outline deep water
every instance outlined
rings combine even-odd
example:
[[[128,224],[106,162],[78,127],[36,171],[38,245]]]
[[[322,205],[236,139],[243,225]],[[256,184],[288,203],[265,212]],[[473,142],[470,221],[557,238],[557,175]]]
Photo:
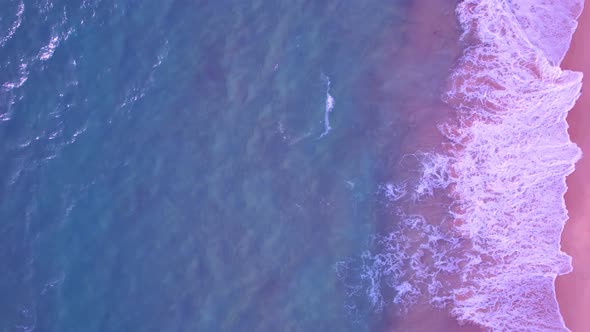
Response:
[[[362,302],[351,304],[334,268],[336,263],[365,249],[370,237],[388,220],[379,187],[391,177],[408,124],[400,110],[411,94],[404,90],[417,75],[388,75],[409,37],[406,25],[408,1],[375,0],[355,1],[331,0],[231,1],[9,0],[0,2],[0,324],[0,331],[96,332],[113,331],[364,331],[380,329],[381,318]],[[325,115],[328,92],[335,102],[332,111]]]

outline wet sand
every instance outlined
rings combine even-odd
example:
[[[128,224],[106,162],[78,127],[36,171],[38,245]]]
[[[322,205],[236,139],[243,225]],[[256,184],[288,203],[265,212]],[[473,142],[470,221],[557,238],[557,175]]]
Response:
[[[569,51],[563,63],[562,68],[584,72],[584,82],[581,96],[573,109],[569,114],[567,120],[570,126],[570,135],[573,141],[581,147],[584,155],[581,160],[577,163],[575,172],[567,178],[568,191],[565,197],[570,218],[562,235],[562,249],[573,257],[573,263],[574,269],[572,273],[559,277],[556,282],[557,296],[566,325],[574,332],[583,332],[590,331],[590,317],[589,313],[590,303],[590,1],[587,0]]]
[[[440,68],[447,66],[447,71],[436,74],[426,75],[415,80],[407,80],[417,95],[405,102],[404,109],[408,111],[413,133],[402,145],[403,151],[410,154],[417,151],[436,151],[441,149],[440,143],[445,140],[437,125],[447,122],[454,110],[444,103],[441,98],[449,74],[453,65],[463,52],[459,40],[460,31],[455,12],[458,1],[438,0],[413,1],[408,21],[408,30],[412,33],[408,41],[409,46],[405,48],[397,65],[401,68],[408,68],[414,72],[422,72],[421,67]],[[427,303],[428,299],[424,298],[421,303],[413,306],[401,317],[392,312],[386,314],[397,317],[392,323],[396,331],[434,332],[438,331],[453,332],[481,332],[480,328],[469,324],[461,325],[445,310],[438,309]],[[408,213],[417,213],[438,224],[446,216],[449,197],[442,193],[419,204],[415,202],[405,208]],[[403,174],[409,167],[405,163],[400,163],[396,173]],[[413,169],[417,165],[410,165],[409,169]],[[426,91],[432,95],[423,96]]]

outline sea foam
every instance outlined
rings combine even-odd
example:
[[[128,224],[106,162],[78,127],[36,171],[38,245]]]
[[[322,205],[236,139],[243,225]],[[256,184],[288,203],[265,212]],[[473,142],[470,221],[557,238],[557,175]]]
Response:
[[[462,39],[467,46],[449,78],[447,91],[442,99],[457,111],[440,129],[446,139],[440,152],[418,155],[422,165],[419,179],[405,189],[414,194],[404,195],[406,208],[444,194],[451,201],[446,215],[434,220],[432,216],[406,215],[402,208],[397,212],[402,222],[387,236],[377,236],[356,267],[361,277],[351,289],[356,295],[362,287],[377,310],[392,302],[403,312],[419,301],[426,301],[437,307],[447,309],[459,322],[477,324],[487,331],[568,331],[560,314],[554,287],[555,277],[572,271],[571,258],[560,250],[560,236],[568,216],[563,196],[567,189],[565,179],[581,155],[580,149],[568,138],[566,116],[580,94],[582,74],[559,69],[559,65],[568,48],[582,8],[582,0],[466,0],[459,4],[456,11],[463,30]],[[384,287],[394,292],[392,298],[385,298]]]
[[[556,276],[572,271],[571,258],[560,250],[560,236],[568,216],[563,196],[567,189],[565,179],[581,155],[579,148],[569,140],[566,116],[580,94],[582,73],[561,70],[558,66],[566,51],[582,7],[582,1],[537,1],[467,0],[458,5],[457,12],[464,31],[463,38],[470,44],[450,78],[450,87],[444,99],[457,110],[457,120],[443,125],[441,129],[451,143],[447,153],[451,160],[449,172],[454,182],[451,192],[457,207],[454,212],[457,233],[471,243],[463,255],[471,258],[464,261],[459,271],[459,286],[452,291],[451,311],[459,320],[476,323],[495,331],[566,331],[555,296],[554,283]]]

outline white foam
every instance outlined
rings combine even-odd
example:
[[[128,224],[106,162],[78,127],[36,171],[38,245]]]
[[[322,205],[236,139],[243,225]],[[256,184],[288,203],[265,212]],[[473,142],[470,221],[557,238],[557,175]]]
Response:
[[[413,199],[417,200],[425,196],[432,196],[435,190],[448,187],[451,182],[451,179],[449,173],[449,162],[451,161],[449,157],[445,155],[432,153],[423,153],[414,155],[419,159],[420,165],[420,175],[419,180],[414,190]]]
[[[551,11],[551,1],[540,1],[535,7],[525,1],[469,0],[459,4],[457,11],[466,38],[474,44],[466,50],[450,81],[452,86],[447,95],[447,102],[458,109],[458,121],[443,126],[443,132],[456,145],[449,152],[454,197],[459,197],[455,217],[463,222],[456,227],[460,236],[469,240],[472,247],[464,253],[469,259],[464,261],[459,272],[461,282],[452,292],[452,312],[459,320],[476,323],[494,331],[567,331],[560,314],[555,296],[554,281],[557,276],[571,271],[571,258],[560,250],[560,236],[568,216],[563,197],[566,190],[565,177],[572,172],[581,154],[579,148],[570,141],[567,131],[566,115],[579,95],[581,84],[581,74],[562,70],[552,64],[560,61],[571,37],[579,9],[566,14],[562,11],[565,6],[581,8],[581,1],[564,1],[555,7],[555,14],[563,19],[547,24],[546,29],[561,29],[568,37],[561,43],[553,43],[547,32],[533,24],[522,27],[523,16],[533,23]]]
[[[49,60],[53,55],[60,42],[60,38],[59,37],[56,33],[52,33],[51,37],[47,45],[46,45],[41,48],[37,57],[39,60],[44,61]]]
[[[536,48],[540,49],[553,65],[557,65],[561,62],[569,47],[573,32],[577,26],[577,22],[576,18],[581,14],[583,3],[578,0],[509,0],[510,8],[519,22],[521,29],[525,32],[528,39]]]
[[[16,14],[16,18],[15,20],[7,32],[6,36],[0,38],[0,47],[3,47],[9,41],[20,26],[22,23],[22,16],[24,12],[25,8],[24,2],[22,1],[21,1],[18,6]]]
[[[346,280],[349,275],[357,276],[352,282],[344,281],[351,297],[366,296],[374,310],[379,311],[391,304],[395,304],[397,310],[401,313],[405,313],[410,306],[420,301],[424,294],[439,294],[439,307],[448,302],[448,295],[441,295],[443,289],[449,289],[450,276],[457,271],[459,262],[452,253],[456,253],[462,246],[461,240],[451,234],[440,225],[432,225],[421,215],[407,215],[400,211],[400,225],[386,236],[375,236],[372,241],[369,250],[362,253],[359,261],[340,262],[336,267],[341,278]],[[392,298],[386,298],[384,288],[393,290]]]
[[[18,73],[19,71],[19,76],[17,80],[10,82],[4,82],[2,85],[2,90],[5,91],[10,91],[14,89],[19,88],[24,85],[24,84],[28,79],[29,72],[28,68],[28,64],[26,62],[22,62],[20,63]]]
[[[399,184],[387,183],[381,186],[380,187],[381,192],[382,191],[389,202],[393,202],[398,201],[404,197],[407,193],[406,184],[403,183]]]
[[[457,13],[464,32],[462,39],[469,44],[449,80],[445,101],[456,109],[456,118],[440,127],[450,146],[443,153],[417,154],[422,164],[419,181],[407,189],[414,192],[400,197],[412,202],[437,195],[435,190],[444,188],[453,201],[449,207],[449,218],[437,221],[414,215],[408,216],[400,212],[401,224],[386,237],[376,237],[369,251],[364,253],[360,264],[361,276],[354,289],[364,289],[372,304],[378,309],[389,303],[398,304],[402,311],[423,298],[435,306],[448,309],[459,321],[478,324],[488,331],[567,331],[555,297],[554,281],[557,276],[572,271],[571,258],[560,250],[560,238],[567,216],[563,195],[567,189],[565,179],[581,155],[580,149],[569,140],[566,117],[580,93],[582,73],[562,70],[557,66],[568,46],[581,6],[581,0],[557,2],[541,0],[532,5],[526,0],[466,0],[459,4]],[[550,13],[556,15],[554,21],[541,29],[536,13],[544,17]],[[383,287],[394,290],[393,299],[384,298]],[[562,21],[561,41],[551,42]],[[551,11],[551,3],[556,5],[555,13]]]
[[[330,94],[330,85],[331,83],[329,77],[326,76],[322,74],[322,78],[326,81],[327,88],[326,89],[326,98],[324,112],[324,130],[320,136],[319,135],[319,139],[328,134],[331,129],[329,115],[332,111],[335,103],[334,99]]]

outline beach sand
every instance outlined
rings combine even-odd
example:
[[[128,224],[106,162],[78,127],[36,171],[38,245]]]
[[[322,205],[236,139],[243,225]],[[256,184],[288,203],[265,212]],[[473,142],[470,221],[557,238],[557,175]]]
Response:
[[[570,128],[569,132],[572,140],[580,146],[584,154],[582,159],[577,163],[575,172],[567,178],[568,190],[565,197],[570,218],[562,235],[562,249],[573,257],[573,263],[574,269],[572,273],[559,277],[556,282],[557,295],[566,324],[573,332],[583,332],[590,331],[590,316],[589,312],[590,304],[590,83],[590,1],[587,0],[569,51],[563,63],[562,68],[584,72],[584,83],[581,96],[567,118]]]

